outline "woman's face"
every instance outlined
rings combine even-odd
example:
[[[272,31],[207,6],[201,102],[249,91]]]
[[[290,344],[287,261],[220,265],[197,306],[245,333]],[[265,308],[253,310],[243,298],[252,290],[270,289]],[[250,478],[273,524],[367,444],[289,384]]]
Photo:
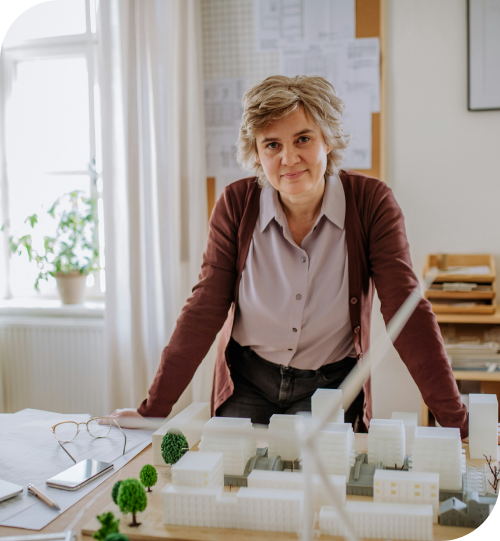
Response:
[[[257,162],[262,165],[267,178],[275,189],[282,193],[289,195],[299,195],[317,187],[324,177],[327,163],[327,154],[333,148],[326,145],[321,131],[315,122],[306,115],[302,107],[298,109],[284,118],[271,123],[258,134],[256,140],[258,155]]]

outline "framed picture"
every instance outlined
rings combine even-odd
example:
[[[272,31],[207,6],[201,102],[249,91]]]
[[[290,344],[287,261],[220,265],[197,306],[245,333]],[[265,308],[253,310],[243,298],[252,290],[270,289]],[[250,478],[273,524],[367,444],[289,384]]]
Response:
[[[468,0],[468,110],[473,111],[500,110],[500,0]]]

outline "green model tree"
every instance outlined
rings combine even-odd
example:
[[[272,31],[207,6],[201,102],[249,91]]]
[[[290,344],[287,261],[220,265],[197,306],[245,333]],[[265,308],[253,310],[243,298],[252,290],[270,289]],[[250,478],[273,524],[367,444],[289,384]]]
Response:
[[[175,428],[170,428],[163,438],[161,445],[161,450],[162,456],[166,464],[175,464],[189,448],[187,440],[180,430]]]
[[[119,488],[122,482],[121,480],[115,483],[112,489],[111,496],[114,503],[118,505],[117,499]]]
[[[104,513],[96,517],[101,524],[101,528],[93,534],[93,538],[97,539],[99,541],[104,541],[111,534],[115,534],[119,532],[118,525],[119,527],[119,519],[115,519],[114,515],[111,511],[107,513]]]
[[[148,492],[152,492],[150,488],[157,483],[158,477],[156,469],[150,464],[146,464],[140,471],[140,480],[143,486],[148,488]]]
[[[128,526],[135,527],[140,525],[136,519],[136,513],[144,511],[147,505],[147,497],[144,489],[139,480],[133,478],[129,478],[122,481],[118,491],[117,501],[122,513],[131,513],[133,518],[132,523]]]
[[[125,534],[121,533],[111,533],[106,537],[104,541],[129,541],[129,539]]]

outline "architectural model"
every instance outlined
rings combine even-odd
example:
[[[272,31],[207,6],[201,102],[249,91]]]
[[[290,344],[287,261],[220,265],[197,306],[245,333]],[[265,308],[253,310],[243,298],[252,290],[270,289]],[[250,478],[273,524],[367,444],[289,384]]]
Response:
[[[405,437],[405,430],[403,420],[371,419],[368,434],[368,462],[374,464],[381,462],[386,466],[393,466],[402,467],[404,463]]]
[[[153,461],[153,465],[161,466],[165,465],[161,452],[161,444],[163,437],[170,428],[175,428],[180,430],[186,438],[190,449],[200,440],[201,436],[203,423],[209,420],[211,416],[210,405],[208,402],[194,402],[177,415],[167,422],[152,435]]]
[[[304,490],[305,475],[300,472],[269,471],[255,470],[248,476],[248,487],[266,489],[270,488],[292,490]],[[314,496],[314,508],[316,512],[320,511],[321,507],[330,503],[330,501],[323,482],[318,474],[313,474],[311,479],[312,489]],[[344,507],[346,503],[346,480],[345,476],[337,475],[330,475],[329,480],[339,500]]]
[[[393,412],[391,418],[393,420],[402,420],[404,424],[405,432],[405,446],[404,455],[407,456],[411,455],[414,442],[415,434],[416,429],[418,424],[418,418],[417,413],[403,412]]]
[[[324,429],[318,435],[316,444],[316,448],[327,473],[331,475],[342,475],[348,478],[350,473],[350,469],[354,465],[356,456],[355,437],[351,423],[328,423]]]
[[[412,457],[410,463],[412,471],[417,472],[438,473],[440,489],[462,491],[462,475],[465,471],[465,455],[462,451],[462,445],[459,428],[427,427],[417,427],[416,431]]]
[[[321,418],[325,410],[330,407],[334,403],[341,403],[342,399],[342,389],[317,389],[311,399],[311,407],[312,417]],[[329,418],[329,422],[338,423],[344,423],[344,410],[341,408],[336,416]]]
[[[433,519],[434,523],[438,523],[439,507],[439,474],[435,473],[421,473],[393,470],[384,470],[378,469],[374,475],[374,502],[400,503],[423,504],[430,504],[433,509]]]
[[[293,443],[285,442],[278,438],[275,439],[273,436],[288,436],[293,439],[297,439],[295,432],[295,421],[298,417],[295,415],[284,415],[274,414],[269,421],[268,444],[268,456],[274,456],[278,455],[284,460],[289,460],[294,462],[300,458],[300,449],[297,443],[295,446]]]
[[[441,525],[475,528],[482,524],[490,514],[498,498],[488,497],[480,497],[476,492],[467,492],[464,503],[456,498],[452,498],[441,503],[440,512],[440,521]]]
[[[431,505],[400,504],[394,503],[381,503],[358,501],[348,501],[345,510],[354,528],[356,535],[363,538],[392,539],[397,539],[429,541],[433,540],[433,511]],[[341,536],[346,536],[346,530],[335,508],[326,506],[321,509],[319,516],[320,535]]]
[[[188,451],[181,459],[171,467],[171,477],[173,485],[182,486],[191,486],[204,487],[208,486],[215,487],[224,485],[223,462],[223,454],[212,452],[198,452]]]
[[[497,396],[493,394],[469,394],[469,453],[471,459],[483,459],[491,456],[493,461],[497,461],[498,431],[498,403]]]
[[[368,464],[368,457],[366,453],[361,453],[356,456],[355,466],[351,467],[350,476],[347,482],[346,491],[348,495],[356,495],[373,497],[374,475],[376,471],[383,468],[382,462],[378,462],[377,464]]]
[[[243,475],[248,461],[252,457],[256,454],[256,441],[252,424],[251,419],[222,417],[213,417],[204,425],[199,450],[205,452],[222,452],[224,456],[224,475]]]

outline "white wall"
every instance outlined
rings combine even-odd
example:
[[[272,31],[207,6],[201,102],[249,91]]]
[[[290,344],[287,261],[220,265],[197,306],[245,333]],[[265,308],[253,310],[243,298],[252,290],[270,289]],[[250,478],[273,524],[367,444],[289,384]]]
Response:
[[[472,112],[467,111],[467,21],[466,0],[387,0],[387,94],[388,134],[387,147],[388,169],[387,180],[404,212],[414,268],[420,278],[426,254],[438,251],[466,253],[494,252],[498,266],[500,262],[500,111]],[[372,377],[374,417],[388,418],[394,410],[420,412],[420,394],[394,349]],[[372,329],[372,338],[383,328],[379,307],[376,301]]]

